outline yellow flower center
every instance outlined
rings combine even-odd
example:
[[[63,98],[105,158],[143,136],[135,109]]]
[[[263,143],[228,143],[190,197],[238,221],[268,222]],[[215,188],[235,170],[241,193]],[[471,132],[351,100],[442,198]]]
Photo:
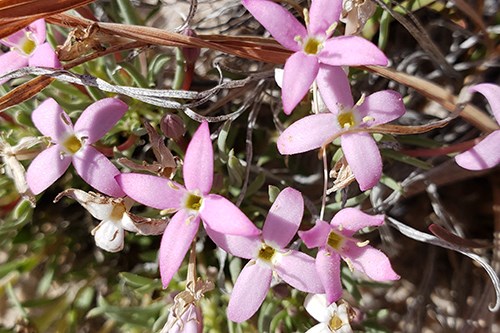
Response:
[[[74,135],[72,135],[66,139],[63,144],[64,147],[72,154],[74,154],[80,150],[82,146],[82,142]]]
[[[338,330],[343,326],[343,322],[342,321],[339,317],[340,316],[334,315],[330,320],[329,324],[329,328],[333,331],[337,331]]]
[[[113,204],[113,208],[110,217],[111,220],[116,221],[121,220],[126,210],[125,205],[122,203],[114,205]]]
[[[327,244],[331,247],[336,250],[339,250],[343,244],[344,238],[344,237],[340,235],[333,231],[332,230],[328,236]]]
[[[35,50],[36,46],[36,45],[35,41],[34,41],[27,36],[23,42],[20,46],[20,49],[24,54],[29,55]]]
[[[203,201],[202,197],[199,196],[191,193],[189,193],[186,199],[185,204],[185,208],[193,210],[198,211],[201,207]]]
[[[274,248],[265,244],[262,244],[262,246],[258,254],[258,258],[268,262],[272,262],[272,258],[274,257],[275,253],[276,252]]]
[[[356,120],[353,112],[351,111],[347,111],[349,112],[342,112],[338,115],[337,119],[341,127],[341,128],[348,129],[354,127],[356,124]]]
[[[303,49],[303,51],[307,54],[309,54],[314,55],[318,53],[322,45],[322,42],[319,40],[315,38],[308,38],[305,42]]]

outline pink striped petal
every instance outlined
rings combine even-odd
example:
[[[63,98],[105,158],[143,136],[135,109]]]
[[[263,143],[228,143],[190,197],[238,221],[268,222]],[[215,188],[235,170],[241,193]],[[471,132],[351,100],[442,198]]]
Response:
[[[465,152],[460,154],[455,157],[457,164],[466,169],[471,170],[481,170],[491,168],[499,164],[500,164],[500,151],[499,147],[500,141],[500,130],[496,130],[487,136],[480,142],[470,149]]]
[[[163,234],[158,256],[159,258],[159,267],[162,283],[164,288],[167,288],[173,276],[178,270],[198,230],[200,220],[198,216],[194,217],[186,210],[184,209],[179,211],[172,217]]]
[[[320,113],[322,114],[311,115],[303,118],[297,121],[287,128],[278,138],[277,144],[279,152],[283,155],[288,155],[300,153],[312,150],[320,147],[324,144],[327,144],[332,136],[339,131],[339,127],[337,117],[331,113]]]
[[[313,0],[309,12],[309,22],[308,31],[310,35],[324,35],[331,25],[339,20],[342,9],[342,1],[322,0]]]
[[[116,181],[127,195],[136,201],[147,206],[159,209],[177,210],[181,208],[182,201],[187,192],[183,186],[170,180],[152,175],[133,173],[129,173],[125,174],[120,174],[115,177]]]
[[[370,215],[363,212],[358,209],[354,208],[346,208],[341,210],[335,215],[331,221],[331,225],[336,227],[336,229],[341,230],[343,235],[350,237],[356,232],[363,228],[373,226],[381,226],[384,222],[384,215]]]
[[[315,259],[301,252],[293,250],[289,250],[284,254],[283,254],[275,265],[275,271],[283,280],[293,287],[301,291],[313,293],[324,293],[324,289],[315,267]]]
[[[198,190],[204,195],[208,194],[212,186],[213,178],[213,166],[214,162],[213,149],[208,124],[205,120],[199,127],[193,136],[188,146],[185,156],[183,170],[184,181],[187,189],[191,191]]]
[[[488,83],[483,83],[469,87],[469,91],[473,91],[481,93],[487,100],[490,106],[496,120],[500,125],[500,86],[494,84]]]
[[[344,134],[341,138],[341,145],[346,159],[362,191],[369,189],[376,185],[380,179],[382,172],[382,160],[376,143],[369,133],[353,133],[351,134]]]
[[[44,136],[48,136],[55,142],[60,142],[66,138],[69,134],[73,132],[71,121],[68,116],[54,99],[48,98],[35,109],[32,114],[32,121],[37,128]]]
[[[316,257],[316,269],[323,286],[325,290],[328,304],[335,302],[341,298],[343,291],[341,282],[340,257],[337,253],[330,253],[324,249],[320,249]]]
[[[325,104],[332,113],[337,114],[342,111],[340,105],[349,110],[354,104],[348,77],[342,68],[337,66],[332,66],[320,64],[317,80],[318,89]]]
[[[26,28],[33,33],[33,37],[35,38],[38,45],[40,45],[45,42],[46,38],[46,25],[44,19],[38,19],[30,24],[30,25]]]
[[[80,116],[78,120],[76,121],[74,129],[80,136],[87,137],[87,144],[93,144],[102,137],[121,119],[128,109],[128,105],[116,98],[105,98],[94,103],[87,107]]]
[[[288,58],[285,64],[284,69],[282,95],[283,106],[285,114],[289,115],[308,92],[318,73],[319,65],[317,57],[308,55],[302,52],[297,52]]]
[[[330,225],[326,222],[321,220],[317,220],[315,225],[310,229],[306,231],[299,231],[298,234],[304,243],[308,248],[313,248],[320,247],[325,245],[329,234],[331,230]]]
[[[258,310],[265,298],[270,287],[272,275],[272,271],[268,265],[260,265],[251,260],[243,269],[238,277],[231,294],[227,310],[228,319],[235,322],[242,322],[253,316]]]
[[[0,55],[0,64],[2,64],[0,71],[0,76],[1,76],[10,72],[26,66],[28,65],[28,58],[23,57],[18,53],[14,51],[10,51]],[[0,85],[8,81],[8,79],[0,79]]]
[[[266,241],[268,243],[274,247],[284,248],[292,239],[295,235],[301,222],[304,210],[304,204],[302,196],[300,192],[290,187],[288,187],[280,192],[269,211],[263,227],[263,237]]]
[[[377,92],[366,97],[363,103],[356,109],[359,111],[361,118],[369,117],[374,119],[365,121],[365,126],[374,126],[387,123],[402,116],[406,111],[400,94],[391,90],[386,90]]]
[[[73,165],[78,174],[90,185],[99,191],[113,197],[120,197],[125,196],[125,194],[118,184],[114,177],[121,173],[108,158],[91,146],[86,145],[76,154],[72,158]]]
[[[235,256],[246,259],[250,259],[254,258],[258,250],[261,248],[262,242],[259,235],[251,236],[243,236],[227,235],[215,231],[206,224],[205,229],[208,235],[216,245],[232,255]]]
[[[305,28],[290,12],[280,5],[268,0],[242,0],[242,2],[245,7],[271,34],[281,45],[293,51],[297,51],[301,48],[295,38],[297,36],[304,38],[308,35]]]
[[[29,166],[26,174],[27,182],[33,194],[37,195],[45,190],[64,174],[71,162],[71,157],[67,155],[62,155],[61,147],[58,145],[54,145],[41,152],[31,163]]]
[[[319,58],[322,63],[334,66],[348,66],[371,65],[377,65],[386,66],[388,63],[388,59],[380,49],[372,43],[365,39],[357,36],[341,36],[329,39],[324,43],[324,47],[319,54]]]
[[[205,223],[212,229],[218,232],[231,235],[248,236],[258,235],[262,232],[242,213],[240,209],[227,199],[219,195],[214,194],[210,194],[204,197],[202,206],[199,212],[204,223]]]
[[[363,247],[358,247],[353,241],[347,243],[342,256],[349,258],[355,268],[363,272],[372,279],[378,281],[388,281],[397,280],[401,277],[394,272],[387,256],[380,251],[368,245]]]
[[[30,55],[29,60],[29,66],[33,66],[53,68],[57,69],[62,67],[59,61],[55,52],[49,43],[44,43],[44,44],[37,46],[34,52]]]

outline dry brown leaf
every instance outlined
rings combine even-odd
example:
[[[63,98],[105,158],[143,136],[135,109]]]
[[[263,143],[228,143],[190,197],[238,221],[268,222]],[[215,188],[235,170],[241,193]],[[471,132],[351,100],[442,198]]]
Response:
[[[14,32],[23,28],[36,19],[43,18],[72,9],[86,5],[96,0],[18,0],[14,1],[10,0],[0,0],[0,39],[8,36]]]

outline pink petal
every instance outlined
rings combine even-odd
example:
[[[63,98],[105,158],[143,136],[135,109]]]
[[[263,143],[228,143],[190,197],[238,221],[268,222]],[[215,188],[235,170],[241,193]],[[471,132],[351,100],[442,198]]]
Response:
[[[159,266],[163,287],[166,288],[174,275],[179,268],[198,230],[199,224],[199,217],[191,217],[188,211],[183,209],[179,211],[172,217],[163,234],[159,251]]]
[[[115,179],[125,193],[136,201],[150,207],[158,209],[165,209],[176,210],[181,208],[182,200],[186,194],[186,191],[184,187],[170,180],[152,175],[133,173],[122,174],[116,175]]]
[[[279,194],[269,211],[263,227],[263,237],[269,244],[283,249],[292,239],[295,235],[301,222],[304,210],[304,204],[302,196],[300,192],[290,187],[287,187]]]
[[[308,92],[318,73],[319,67],[317,56],[309,56],[302,52],[297,52],[288,58],[285,64],[284,69],[282,95],[283,106],[285,114],[289,115]]]
[[[336,301],[341,298],[343,291],[341,281],[340,256],[336,253],[330,253],[324,249],[320,249],[316,257],[316,269],[323,286],[325,290],[328,304],[330,304]]]
[[[336,227],[336,229],[342,230],[342,234],[348,237],[350,237],[356,232],[363,228],[373,226],[381,226],[384,222],[384,215],[370,215],[363,212],[358,209],[354,208],[346,208],[339,211],[333,218],[331,222],[331,225]]]
[[[0,39],[0,44],[4,45],[10,48],[14,48],[19,46],[19,44],[26,40],[26,29],[22,29],[2,39]]]
[[[125,195],[116,181],[114,177],[121,173],[113,164],[111,161],[93,147],[86,145],[79,152],[72,157],[73,166],[77,172],[86,182],[97,190],[112,197],[120,197]]]
[[[366,97],[363,103],[357,109],[359,112],[362,119],[367,116],[373,118],[373,120],[369,120],[364,124],[367,126],[374,126],[387,123],[402,116],[406,111],[401,95],[395,91],[389,90],[386,90],[377,92]]]
[[[348,109],[352,108],[354,104],[348,77],[341,67],[320,64],[320,67],[316,81],[322,98],[328,108],[331,112],[336,114],[341,111],[339,104]]]
[[[382,174],[382,160],[376,143],[369,133],[348,133],[341,136],[341,146],[347,161],[360,187],[361,191],[364,191],[371,188],[377,184]]]
[[[30,24],[27,29],[32,32],[36,40],[38,45],[40,45],[45,42],[46,36],[46,25],[44,19],[38,19]]]
[[[261,305],[265,298],[270,287],[272,275],[272,271],[268,265],[260,265],[251,260],[243,269],[238,277],[231,294],[227,310],[228,319],[235,322],[242,322],[252,317]]]
[[[349,258],[355,268],[363,272],[372,279],[378,281],[388,281],[397,280],[401,277],[394,272],[387,256],[380,251],[368,245],[363,247],[359,247],[353,242],[349,242],[346,247],[342,255]]]
[[[244,236],[249,236],[258,235],[262,232],[242,213],[240,209],[227,199],[219,195],[214,194],[210,194],[204,197],[202,206],[199,212],[204,223],[206,223],[209,227],[215,231],[226,234]]]
[[[213,166],[214,162],[213,149],[208,124],[205,120],[199,127],[193,136],[188,146],[185,156],[183,170],[184,179],[186,188],[191,191],[198,190],[204,195],[209,193],[212,186],[213,178]]]
[[[76,122],[74,128],[76,133],[77,133],[81,136],[87,137],[87,143],[92,144],[101,138],[121,119],[128,109],[128,105],[116,98],[105,98],[92,104],[85,109]]]
[[[108,252],[118,252],[122,250],[124,246],[124,230],[116,225],[113,221],[103,221],[94,230],[94,236],[97,246]]]
[[[500,86],[494,84],[488,83],[484,83],[469,87],[469,91],[475,91],[480,93],[485,96],[490,106],[495,118],[498,123],[500,123]]]
[[[324,293],[324,289],[315,267],[315,260],[307,254],[293,250],[289,250],[281,256],[275,267],[275,271],[282,279],[293,287],[301,291],[313,293]]]
[[[365,39],[357,36],[342,36],[329,39],[324,43],[324,47],[319,54],[320,62],[334,66],[348,66],[371,65],[378,65],[385,66],[388,64],[388,60],[382,51],[372,43]]]
[[[1,76],[17,69],[28,66],[28,59],[22,56],[18,53],[14,51],[10,51],[0,55],[0,64],[2,64],[0,71],[0,76]],[[0,85],[8,81],[8,79],[0,79]]]
[[[310,35],[319,35],[323,34],[329,29],[331,25],[339,20],[342,9],[342,1],[322,0],[313,0],[309,12],[309,18],[310,22],[308,27],[308,31]]]
[[[287,10],[280,5],[268,0],[242,0],[243,4],[246,8],[271,34],[277,41],[285,47],[293,51],[297,51],[301,48],[295,38],[297,36],[304,38],[307,34],[305,27]]]
[[[28,184],[33,194],[37,195],[46,189],[51,185],[59,178],[60,178],[67,169],[71,161],[71,157],[67,155],[62,155],[61,147],[59,145],[55,145],[43,151],[33,160],[28,168],[26,176]]]
[[[56,54],[49,43],[44,43],[44,44],[37,46],[34,52],[30,55],[29,60],[29,66],[33,66],[53,68],[61,68],[62,66],[58,59]]]
[[[39,105],[32,113],[32,121],[39,131],[45,136],[51,137],[54,142],[60,142],[71,133],[73,132],[71,121],[68,116],[53,98],[49,98]]]
[[[465,152],[460,154],[455,157],[457,164],[466,169],[471,170],[481,170],[491,168],[499,164],[500,164],[500,151],[499,147],[500,139],[500,130],[496,130],[487,136],[480,142],[470,149]]]
[[[262,243],[259,235],[251,236],[244,236],[226,235],[215,231],[206,224],[205,229],[208,235],[216,245],[232,255],[235,256],[246,259],[250,259],[254,257],[257,252],[260,248]]]
[[[288,155],[300,153],[312,150],[320,147],[324,144],[328,143],[330,138],[339,131],[339,127],[337,117],[331,113],[322,113],[318,114],[312,115],[303,118],[297,121],[287,128],[279,137],[277,143],[279,152],[284,155]]]
[[[330,225],[326,222],[321,220],[317,220],[315,225],[310,229],[306,231],[300,231],[297,233],[307,247],[310,248],[320,247],[325,245],[329,234],[331,230]]]

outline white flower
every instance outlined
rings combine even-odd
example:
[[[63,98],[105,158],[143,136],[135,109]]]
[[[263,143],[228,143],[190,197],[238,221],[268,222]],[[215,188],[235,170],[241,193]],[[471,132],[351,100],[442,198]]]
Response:
[[[338,305],[335,303],[328,305],[325,294],[309,294],[306,298],[304,304],[305,308],[310,315],[320,323],[309,329],[306,333],[351,333],[353,332],[350,326],[346,303]]]
[[[162,234],[168,222],[168,219],[157,219],[145,218],[132,214],[129,211],[134,202],[129,198],[114,198],[108,197],[92,192],[87,192],[76,189],[69,189],[62,192],[55,198],[54,202],[59,201],[61,197],[66,196],[73,198],[81,204],[92,216],[101,221],[99,225],[93,229],[91,233],[95,237],[96,245],[101,248],[109,252],[117,252],[123,249],[124,243],[124,230],[138,233],[144,235],[153,235]]]

